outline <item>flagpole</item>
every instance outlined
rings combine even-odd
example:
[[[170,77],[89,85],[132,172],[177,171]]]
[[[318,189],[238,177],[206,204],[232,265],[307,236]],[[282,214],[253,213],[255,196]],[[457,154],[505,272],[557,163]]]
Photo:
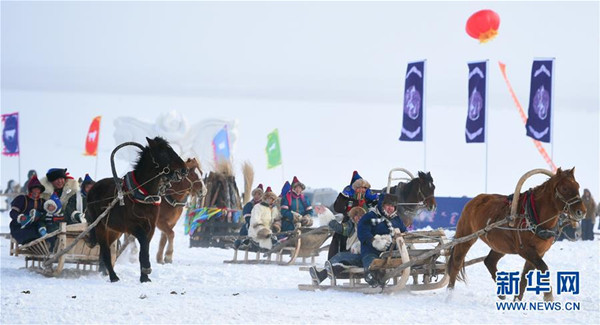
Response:
[[[422,93],[423,105],[422,109],[423,115],[423,141],[424,149],[423,147],[424,157],[424,168],[423,172],[427,172],[427,165],[426,144],[426,112],[425,108],[426,98],[425,94],[426,92],[426,59],[424,59],[423,62],[423,95]]]
[[[485,131],[485,140],[484,138],[485,144],[485,193],[488,193],[488,162],[489,164],[488,157],[488,145],[489,141],[488,136],[488,117],[490,110],[488,106],[488,101],[487,99],[489,95],[488,92],[488,83],[489,85],[488,78],[489,75],[488,62],[490,60],[486,60],[485,63],[486,72],[485,77],[485,119],[484,123]]]
[[[20,156],[21,158],[21,151],[19,147],[18,163],[18,170],[19,184],[22,184],[21,179],[21,161]]]
[[[554,147],[554,116],[556,111],[554,105],[554,85],[556,78],[554,78],[556,71],[555,58],[551,58],[552,62],[552,66],[551,87],[551,96],[550,100],[551,106],[551,127],[550,125],[551,131],[550,141],[551,147],[551,160],[554,161],[553,157]]]

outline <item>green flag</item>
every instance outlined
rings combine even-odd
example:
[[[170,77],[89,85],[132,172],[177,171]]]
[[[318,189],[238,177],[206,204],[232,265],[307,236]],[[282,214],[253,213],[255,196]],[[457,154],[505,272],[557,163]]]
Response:
[[[281,163],[281,153],[280,146],[279,142],[278,129],[276,129],[267,135],[267,139],[268,139],[266,148],[267,160],[267,168],[270,169],[282,164]]]

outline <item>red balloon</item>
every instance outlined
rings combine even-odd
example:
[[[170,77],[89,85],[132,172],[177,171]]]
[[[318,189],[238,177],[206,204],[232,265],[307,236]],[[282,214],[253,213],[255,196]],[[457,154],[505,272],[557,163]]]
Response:
[[[466,24],[466,31],[468,35],[479,40],[482,44],[492,39],[496,36],[499,27],[500,21],[499,15],[495,12],[489,9],[485,9],[477,12],[470,16]]]

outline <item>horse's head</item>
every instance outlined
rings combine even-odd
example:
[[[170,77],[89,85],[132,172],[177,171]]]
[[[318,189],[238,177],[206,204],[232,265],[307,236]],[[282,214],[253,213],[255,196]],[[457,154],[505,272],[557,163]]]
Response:
[[[155,169],[163,173],[167,181],[181,182],[188,174],[188,169],[185,163],[173,149],[166,140],[160,137],[155,137],[154,139],[146,138],[148,143],[148,150],[144,150],[138,162],[138,166],[144,161],[150,158]]]
[[[202,178],[203,174],[198,161],[194,158],[188,158],[185,163],[187,168],[189,172],[185,179],[189,184],[191,192],[193,197],[200,198],[206,196],[207,190],[204,182]]]
[[[573,222],[580,221],[585,216],[586,208],[579,194],[579,185],[574,176],[574,168],[564,171],[563,172],[559,167],[556,174],[550,178],[550,182],[553,192],[555,208],[567,216]]]
[[[430,173],[418,172],[418,177],[410,181],[416,183],[412,186],[412,190],[410,194],[412,199],[413,199],[417,202],[422,202],[425,206],[427,210],[432,211],[436,210],[436,203],[434,195],[435,187],[432,177]]]

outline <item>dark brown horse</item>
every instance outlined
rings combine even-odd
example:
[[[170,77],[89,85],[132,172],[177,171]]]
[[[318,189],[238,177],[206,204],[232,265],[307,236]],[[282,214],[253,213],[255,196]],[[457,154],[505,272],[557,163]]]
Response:
[[[436,209],[436,203],[434,195],[435,187],[433,183],[433,179],[430,173],[418,172],[418,177],[414,178],[407,183],[400,183],[396,186],[390,187],[390,192],[398,197],[398,202],[397,213],[402,219],[406,227],[411,226],[416,215],[420,213],[421,210],[425,209],[432,211]]]
[[[136,237],[140,245],[139,259],[141,272],[140,281],[145,282],[151,281],[148,276],[151,272],[151,266],[149,258],[149,245],[153,235],[158,217],[161,193],[168,185],[172,181],[178,182],[187,176],[188,171],[184,162],[164,139],[157,137],[152,139],[147,138],[148,145],[141,152],[133,171],[124,178],[125,189],[124,205],[117,204],[113,206],[106,217],[102,219],[89,235],[89,243],[97,242],[100,246],[100,253],[103,266],[109,275],[111,282],[115,282],[119,280],[114,271],[111,261],[110,245],[123,233],[127,233]],[[97,182],[90,191],[88,195],[88,204],[86,215],[87,222],[92,222],[107,208],[107,204],[117,195],[118,189],[113,178],[106,178]]]
[[[526,282],[525,277],[530,270],[537,269],[543,272],[547,271],[548,267],[542,258],[552,245],[558,233],[559,218],[565,221],[569,219],[581,220],[586,210],[579,195],[579,185],[574,177],[574,169],[563,171],[559,168],[555,174],[542,184],[519,196],[517,211],[520,215],[516,220],[515,224],[493,229],[486,234],[480,237],[491,249],[484,262],[492,277],[496,282],[497,263],[506,254],[518,254],[526,260],[521,277],[519,294],[514,300],[522,300]],[[466,236],[486,227],[486,225],[502,220],[511,214],[511,196],[492,194],[480,194],[466,204],[457,225],[455,238]],[[450,277],[448,288],[453,289],[456,279],[463,280],[464,276],[463,262],[469,249],[478,239],[474,239],[457,245],[452,248],[447,270]],[[544,299],[548,301],[553,299],[552,292],[545,292]]]
[[[172,184],[171,188],[167,189],[166,193],[160,206],[160,211],[156,227],[162,231],[156,258],[158,264],[172,263],[174,247],[174,239],[175,233],[173,229],[181,216],[184,208],[191,193],[193,199],[197,200],[206,195],[206,188],[202,179],[202,173],[199,162],[194,158],[186,160],[186,166],[189,171],[188,175],[180,182]],[[164,251],[165,245],[169,242],[165,253]]]

